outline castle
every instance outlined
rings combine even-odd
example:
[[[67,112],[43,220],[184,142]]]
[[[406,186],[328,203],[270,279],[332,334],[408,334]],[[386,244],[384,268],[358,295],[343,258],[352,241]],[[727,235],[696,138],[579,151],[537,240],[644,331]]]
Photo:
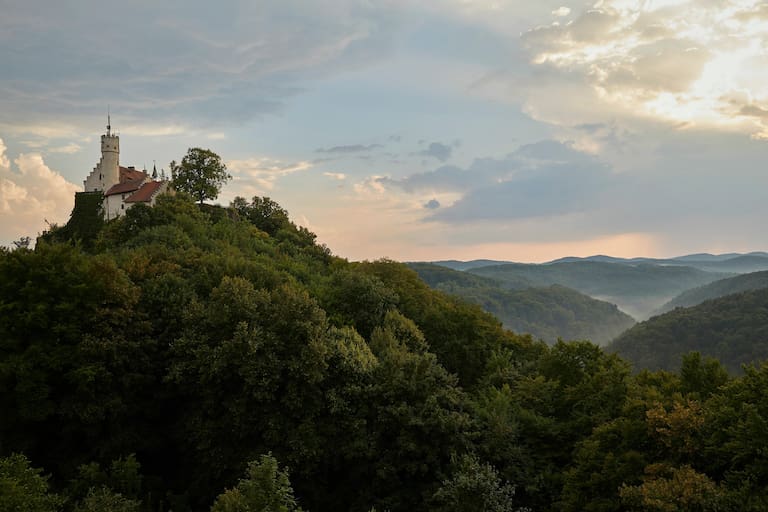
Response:
[[[108,115],[106,134],[101,136],[101,159],[84,181],[84,191],[89,193],[100,192],[103,196],[102,210],[105,220],[109,220],[122,216],[132,206],[137,203],[142,203],[153,206],[158,195],[170,191],[169,182],[164,178],[158,180],[157,171],[155,167],[151,176],[145,171],[137,170],[134,166],[127,167],[119,166],[119,136],[111,131],[111,121]]]

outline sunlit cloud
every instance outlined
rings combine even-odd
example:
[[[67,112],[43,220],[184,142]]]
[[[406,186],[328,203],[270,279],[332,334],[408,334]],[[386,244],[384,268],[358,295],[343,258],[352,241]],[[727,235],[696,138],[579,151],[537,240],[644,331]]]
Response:
[[[728,0],[721,2],[703,2],[696,0],[602,0],[564,24],[557,20],[548,25],[529,30],[522,38],[531,50],[533,66],[559,71],[588,86],[595,100],[618,114],[644,117],[675,123],[682,127],[703,127],[741,130],[758,137],[768,137],[768,121],[762,112],[768,108],[768,55],[764,50],[768,32],[768,11],[759,0]],[[533,105],[529,111],[546,115],[546,109]],[[540,104],[541,97],[533,99]]]
[[[58,173],[50,169],[45,163],[41,155],[35,153],[18,155],[11,165],[4,142],[0,138],[0,244],[7,245],[13,240],[23,236],[33,237],[46,228],[46,221],[53,224],[62,224],[66,222],[74,204],[74,193],[81,189],[76,185],[68,182]]]
[[[54,153],[73,154],[78,152],[82,150],[81,146],[75,143],[71,143],[63,146],[53,147],[48,149],[49,152]]]
[[[250,159],[234,160],[228,160],[226,164],[228,170],[233,177],[233,183],[227,186],[227,190],[231,193],[247,197],[258,195],[273,190],[278,180],[291,174],[311,169],[312,164],[306,161],[292,162],[288,163],[268,157],[255,157]]]

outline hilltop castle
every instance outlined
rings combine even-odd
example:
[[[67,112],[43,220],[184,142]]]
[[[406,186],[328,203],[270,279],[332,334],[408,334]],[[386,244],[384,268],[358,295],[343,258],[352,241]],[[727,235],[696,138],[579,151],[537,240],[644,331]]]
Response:
[[[100,192],[103,196],[102,210],[105,220],[113,219],[124,215],[126,210],[138,202],[153,206],[157,196],[170,190],[169,183],[164,176],[159,181],[155,166],[151,176],[145,171],[137,170],[134,166],[127,167],[119,166],[119,136],[111,131],[111,122],[109,116],[105,134],[101,135],[101,159],[84,181],[84,191],[89,193]]]

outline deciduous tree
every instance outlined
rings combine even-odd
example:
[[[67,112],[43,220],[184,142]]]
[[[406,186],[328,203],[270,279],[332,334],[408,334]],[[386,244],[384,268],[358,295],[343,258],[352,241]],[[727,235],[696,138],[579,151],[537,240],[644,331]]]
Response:
[[[179,164],[171,162],[171,166],[173,178],[173,186],[176,190],[189,193],[201,204],[207,199],[215,199],[218,195],[221,188],[232,177],[227,172],[226,166],[218,155],[208,149],[196,148],[190,148]]]

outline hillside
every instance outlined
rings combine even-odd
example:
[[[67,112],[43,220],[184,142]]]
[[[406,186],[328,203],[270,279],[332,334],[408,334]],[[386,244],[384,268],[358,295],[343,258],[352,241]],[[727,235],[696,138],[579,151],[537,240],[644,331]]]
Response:
[[[497,280],[510,288],[520,288],[519,282],[529,282],[533,286],[548,286],[556,284],[572,288],[591,297],[615,304],[622,310],[639,319],[645,319],[659,306],[685,290],[708,283],[727,276],[728,274],[709,272],[685,266],[663,266],[647,264],[632,264],[586,261],[576,261],[540,265],[524,264],[509,264],[483,267],[469,270],[468,272]]]
[[[432,264],[448,268],[454,270],[463,271],[475,268],[510,263],[512,263],[507,261],[490,260],[486,259],[479,259],[477,260],[466,261],[452,260],[446,260],[430,262]]]
[[[393,512],[558,510],[562,512],[648,510],[647,495],[671,510],[766,510],[765,456],[756,440],[767,421],[768,367],[753,368],[740,377],[729,376],[714,360],[687,355],[679,373],[631,373],[629,363],[589,342],[558,342],[551,346],[511,332],[480,307],[431,288],[408,266],[389,260],[353,263],[334,255],[269,198],[237,199],[227,208],[194,204],[189,195],[160,196],[152,208],[137,203],[121,218],[102,223],[87,222],[99,209],[89,202],[78,204],[71,223],[38,239],[35,248],[0,251],[0,509],[75,512],[134,512],[279,510],[316,512],[388,510]],[[468,273],[462,286],[483,286],[488,280]]]
[[[645,257],[625,258],[614,257],[603,255],[597,255],[586,257],[566,257],[557,259],[547,263],[581,262],[586,261],[610,263],[641,264],[647,264],[665,266],[688,266],[702,270],[708,271],[742,273],[763,270],[768,270],[768,252],[756,251],[745,254],[729,253],[716,255],[707,253],[692,254],[670,258],[649,258]]]
[[[663,369],[671,370],[678,367],[684,354],[694,351],[717,358],[730,372],[740,372],[741,365],[768,359],[768,288],[729,295],[687,308],[679,308],[648,320],[637,325],[617,338],[607,349],[616,353],[634,363],[636,368]]]
[[[615,305],[597,300],[571,289],[559,285],[510,291],[503,288],[494,280],[469,273],[454,271],[440,266],[423,263],[410,263],[410,267],[433,288],[459,296],[482,307],[500,319],[507,328],[519,333],[527,333],[553,344],[559,337],[566,340],[587,339],[601,345],[606,344],[634,324],[634,319],[619,310]]]
[[[688,290],[673,299],[662,306],[656,313],[661,314],[679,307],[688,307],[696,305],[708,300],[718,298],[723,296],[750,290],[755,290],[768,287],[768,271],[761,271],[736,276],[712,282],[706,285]]]

